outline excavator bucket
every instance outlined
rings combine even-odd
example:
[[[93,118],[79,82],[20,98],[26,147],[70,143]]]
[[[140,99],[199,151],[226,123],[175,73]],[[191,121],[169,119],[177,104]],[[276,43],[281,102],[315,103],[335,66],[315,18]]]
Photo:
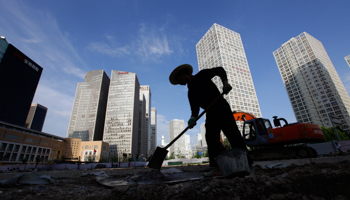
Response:
[[[236,121],[246,121],[257,118],[253,115],[254,114],[243,112],[239,112],[235,111],[234,110],[233,115]]]

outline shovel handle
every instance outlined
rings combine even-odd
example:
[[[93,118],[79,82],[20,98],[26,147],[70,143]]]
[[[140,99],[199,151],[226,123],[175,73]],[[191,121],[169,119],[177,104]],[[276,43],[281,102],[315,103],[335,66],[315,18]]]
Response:
[[[223,93],[221,93],[206,109],[198,116],[196,117],[195,121],[196,121],[202,117],[207,111],[217,100],[223,96]],[[187,126],[179,135],[172,140],[169,144],[164,147],[166,150],[169,147],[180,137],[191,127]]]

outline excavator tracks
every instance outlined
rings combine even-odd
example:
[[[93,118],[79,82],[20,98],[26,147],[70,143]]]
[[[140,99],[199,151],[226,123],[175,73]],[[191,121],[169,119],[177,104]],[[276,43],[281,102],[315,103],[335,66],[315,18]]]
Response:
[[[317,152],[312,148],[305,146],[292,146],[284,147],[286,146],[281,146],[279,147],[260,147],[256,148],[253,150],[249,151],[249,155],[253,161],[260,161],[275,160],[286,159],[305,158],[310,158],[317,157]]]

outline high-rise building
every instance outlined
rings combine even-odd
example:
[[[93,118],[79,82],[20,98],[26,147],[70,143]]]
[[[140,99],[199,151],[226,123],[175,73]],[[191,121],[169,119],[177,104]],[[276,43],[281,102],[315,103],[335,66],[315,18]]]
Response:
[[[0,120],[8,123],[24,127],[38,83],[42,73],[43,68],[36,63],[15,47],[6,41],[5,37],[0,37],[0,92],[1,96],[0,101]]]
[[[111,80],[109,89],[104,130],[103,141],[109,143],[110,156],[115,157],[115,156],[122,157],[120,156],[135,157],[138,153],[138,136],[139,114],[139,104],[140,86],[136,73],[112,70],[111,76]]]
[[[26,127],[29,129],[31,129],[36,130],[41,132],[43,127],[47,112],[48,109],[45,107],[39,104],[36,103],[31,105],[26,121],[25,126]]]
[[[156,148],[157,144],[156,145],[157,141],[157,113],[156,108],[151,108],[151,121],[150,119],[151,123],[151,135],[150,150],[150,154],[153,154]]]
[[[261,117],[261,113],[255,89],[249,67],[240,34],[235,32],[215,23],[205,34],[196,45],[198,64],[199,70],[208,69],[221,66],[225,69],[229,83],[233,89],[228,94],[224,96],[233,111],[238,111],[238,110],[251,113],[257,117]],[[212,80],[217,86],[222,93],[222,82],[218,76],[215,76]],[[237,120],[238,127],[242,130],[242,123]]]
[[[344,57],[346,61],[350,68],[350,55],[349,55],[345,57]]]
[[[198,134],[196,135],[197,139],[197,146],[202,146],[202,134]]]
[[[67,138],[79,138],[83,141],[95,141],[102,140],[107,100],[108,91],[110,80],[106,73],[102,70],[95,70],[87,73],[84,82],[78,83],[76,91],[75,96],[74,102],[67,133]]]
[[[298,122],[319,124],[317,125],[328,127],[332,126],[329,116],[333,115],[341,119],[342,123],[342,129],[349,131],[350,125],[350,120],[349,116],[350,110],[350,98],[335,69],[322,43],[304,31],[302,34],[292,38],[275,51],[273,53],[284,84],[287,92],[296,118]]]
[[[202,123],[200,126],[201,131],[202,145],[202,146],[206,148],[207,146],[207,144],[205,134],[206,134],[205,123]]]
[[[184,120],[174,119],[169,122],[169,137],[170,141],[171,141],[184,130]],[[169,154],[170,156],[174,155],[176,159],[177,158],[180,157],[184,154],[185,145],[184,147],[185,141],[185,137],[182,135],[174,144],[170,146],[169,150]]]
[[[140,94],[142,94],[145,96],[146,104],[146,126],[145,126],[147,138],[146,142],[147,148],[147,157],[152,154],[151,151],[151,122],[150,118],[151,110],[151,91],[149,85],[141,85],[140,88]]]
[[[190,159],[192,156],[191,143],[190,139],[190,135],[186,134],[184,134],[185,144],[184,143],[185,147],[183,150],[184,150],[184,157]]]
[[[145,126],[146,126],[146,102],[145,97],[141,92],[139,98],[140,98],[139,105],[139,118],[138,137],[138,153],[140,158],[148,158],[147,155],[147,138]]]

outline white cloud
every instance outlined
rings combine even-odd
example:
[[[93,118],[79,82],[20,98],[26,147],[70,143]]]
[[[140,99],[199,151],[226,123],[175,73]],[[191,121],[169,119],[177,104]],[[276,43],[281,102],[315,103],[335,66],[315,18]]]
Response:
[[[88,47],[89,50],[94,51],[99,53],[108,55],[112,57],[121,56],[130,54],[130,52],[128,49],[128,47],[120,47],[109,45],[103,42],[93,42],[95,43],[91,43]]]
[[[71,43],[67,34],[64,34],[61,30],[54,17],[49,13],[45,11],[32,8],[16,1],[7,1],[1,3],[0,14],[7,17],[0,17],[0,31],[7,36],[7,40],[22,51],[46,70],[51,70],[58,74],[61,72],[81,78],[84,78],[86,72],[77,66],[86,66]]]
[[[70,35],[62,31],[54,16],[44,10],[39,10],[25,3],[16,1],[2,1],[0,8],[0,30],[1,34],[7,37],[7,40],[42,67],[44,70],[37,88],[33,103],[38,103],[48,108],[48,112],[46,118],[43,130],[45,132],[63,137],[66,135],[68,125],[74,97],[73,91],[76,86],[77,78],[84,79],[86,66],[70,40]]]
[[[103,54],[113,57],[119,57],[127,55],[131,55],[131,51],[135,53],[134,57],[135,56],[139,56],[143,61],[150,60],[157,61],[161,57],[166,55],[170,55],[175,52],[170,49],[169,41],[166,34],[163,32],[165,28],[148,28],[145,24],[141,24],[138,33],[136,33],[136,38],[128,38],[133,41],[129,44],[123,46],[117,43],[115,37],[108,35],[104,37],[108,39],[108,44],[105,42],[93,42],[89,44],[87,48],[91,51],[97,52]],[[173,42],[176,44],[176,41]]]

